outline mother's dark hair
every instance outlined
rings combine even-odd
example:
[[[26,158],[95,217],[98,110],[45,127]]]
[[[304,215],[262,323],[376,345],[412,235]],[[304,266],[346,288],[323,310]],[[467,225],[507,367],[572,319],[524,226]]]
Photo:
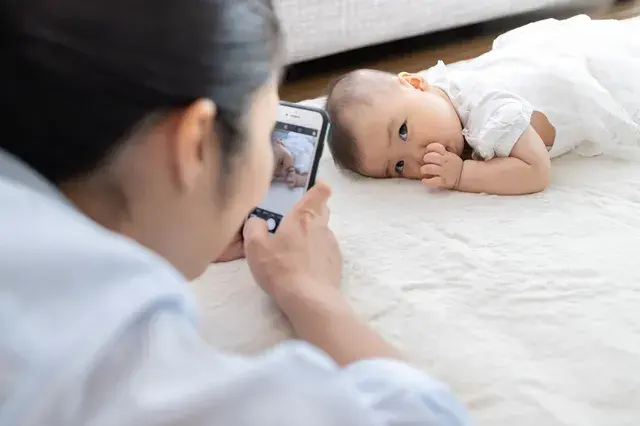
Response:
[[[245,126],[243,122],[253,94],[271,78],[279,65],[280,33],[271,0],[2,0],[0,28],[3,64],[0,99],[2,106],[2,133],[0,146],[25,162],[53,182],[60,183],[87,175],[102,165],[136,131],[156,122],[174,109],[184,107],[200,98],[212,99],[217,105],[217,131],[220,136],[224,167],[229,167],[232,156],[243,149]]]

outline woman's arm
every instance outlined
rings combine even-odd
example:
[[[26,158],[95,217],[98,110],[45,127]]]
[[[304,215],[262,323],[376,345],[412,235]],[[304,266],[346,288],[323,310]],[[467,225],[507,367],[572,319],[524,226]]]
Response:
[[[250,219],[245,226],[244,235],[249,265],[257,281],[272,297],[291,323],[299,337],[320,348],[342,366],[365,359],[383,358],[400,359],[399,352],[358,319],[345,300],[339,289],[342,270],[342,262],[336,238],[328,227],[329,214],[326,203],[330,195],[330,189],[320,182],[307,192],[295,208],[283,219],[275,235],[270,236],[264,221],[257,219]]]
[[[80,378],[85,397],[80,407],[74,392],[56,393],[55,413],[74,413],[73,423],[101,426],[122,425],[242,426],[247,425],[310,426],[466,426],[471,424],[468,414],[447,387],[419,370],[401,361],[399,352],[357,318],[340,293],[341,260],[336,240],[328,228],[327,187],[320,184],[310,190],[294,210],[285,217],[275,235],[269,236],[265,225],[257,219],[249,220],[245,228],[245,239],[249,264],[257,280],[289,318],[299,336],[309,342],[288,342],[257,357],[240,357],[215,351],[202,340],[192,322],[194,312],[185,312],[185,303],[179,296],[176,301],[163,296],[162,303],[147,303],[144,310],[130,320],[129,327],[109,336],[109,347],[102,346]],[[60,399],[68,402],[71,411],[61,409]]]
[[[550,177],[550,157],[543,141],[533,128],[529,126],[513,147],[510,157],[494,158],[488,161],[480,161],[468,160],[464,161],[460,178],[456,189],[463,192],[478,193],[485,193],[499,195],[521,195],[539,192],[545,189],[549,185]]]
[[[323,352],[304,342],[287,342],[256,357],[244,357],[218,352],[207,345],[200,337],[185,313],[165,300],[164,304],[156,304],[132,320],[129,328],[120,331],[84,370],[74,372],[80,379],[84,397],[79,405],[75,392],[63,392],[47,395],[51,412],[40,412],[42,417],[55,420],[99,426],[125,425],[236,426],[259,425],[298,426],[395,426],[418,425],[441,426],[466,426],[471,424],[467,412],[445,385],[407,364],[377,357],[386,354],[377,350],[348,355],[356,358],[369,356],[376,358],[352,363],[342,368]],[[355,346],[359,340],[355,337],[345,346]],[[333,332],[347,335],[334,328]]]
[[[297,295],[291,300],[279,302],[286,307],[286,313],[298,337],[321,349],[328,354],[341,366],[346,366],[352,363],[367,359],[391,359],[402,360],[403,358],[399,351],[388,343],[359,319],[336,289],[334,294],[328,293],[325,299],[315,296],[304,299]]]

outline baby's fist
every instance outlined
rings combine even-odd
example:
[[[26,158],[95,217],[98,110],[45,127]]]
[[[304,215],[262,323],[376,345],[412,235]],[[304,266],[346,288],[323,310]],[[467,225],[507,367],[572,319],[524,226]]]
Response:
[[[422,181],[425,186],[429,188],[454,189],[458,187],[463,167],[463,160],[457,155],[447,151],[443,145],[439,143],[432,143],[427,146],[424,158],[424,164],[421,168],[421,173],[423,177]]]

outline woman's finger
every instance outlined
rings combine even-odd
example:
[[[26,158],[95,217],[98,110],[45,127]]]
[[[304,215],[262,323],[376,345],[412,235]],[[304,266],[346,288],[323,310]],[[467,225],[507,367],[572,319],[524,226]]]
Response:
[[[330,217],[330,211],[329,207],[325,204],[320,213],[316,216],[316,220],[320,219],[319,223],[324,226],[328,226],[329,221]]]
[[[331,190],[329,186],[323,183],[318,183],[307,191],[294,210],[306,212],[310,212],[315,215],[320,215],[324,213],[324,210],[331,195]]]
[[[214,263],[222,263],[231,262],[242,258],[245,256],[244,247],[244,242],[240,239],[233,241],[230,245],[225,251]]]
[[[247,220],[243,229],[244,246],[250,250],[256,246],[262,246],[268,242],[269,235],[268,226],[265,220],[255,217],[253,217]]]

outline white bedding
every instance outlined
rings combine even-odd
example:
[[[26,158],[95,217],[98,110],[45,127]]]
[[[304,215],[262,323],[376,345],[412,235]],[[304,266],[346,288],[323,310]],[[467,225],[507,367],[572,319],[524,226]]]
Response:
[[[327,153],[321,164],[321,178],[332,184],[335,194],[331,201],[332,226],[340,240],[345,260],[344,290],[358,312],[389,340],[401,347],[416,364],[450,384],[470,409],[478,425],[505,426],[640,426],[640,150],[587,159],[574,154],[553,160],[553,184],[544,194],[514,198],[425,191],[419,182],[367,180],[339,173]],[[201,280],[192,284],[203,314],[203,336],[218,348],[248,353],[263,349],[291,335],[287,324],[254,283],[244,262],[213,266]]]
[[[345,260],[344,289],[358,312],[388,339],[402,347],[418,365],[449,383],[470,408],[478,425],[518,426],[638,426],[640,417],[640,154],[631,159],[569,157],[555,160],[553,186],[538,196],[509,198],[451,193],[427,193],[416,182],[367,180],[341,176],[326,157],[322,164],[322,177],[336,189],[331,203],[332,225],[342,245]],[[290,335],[287,325],[252,280],[244,262],[214,266],[193,288],[202,307],[204,334],[212,344],[223,349],[252,352],[269,346]]]

